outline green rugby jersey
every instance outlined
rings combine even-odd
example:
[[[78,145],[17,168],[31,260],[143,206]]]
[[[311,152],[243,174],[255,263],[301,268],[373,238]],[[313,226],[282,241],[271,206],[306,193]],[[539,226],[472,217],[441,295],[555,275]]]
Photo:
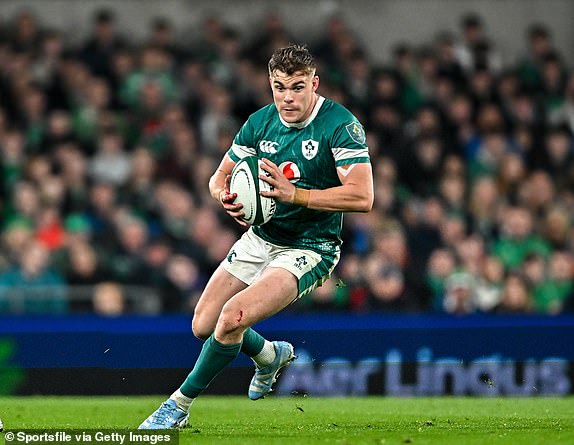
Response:
[[[370,162],[364,130],[358,120],[343,106],[333,101],[320,96],[311,115],[302,123],[287,123],[280,116],[274,104],[269,104],[251,115],[235,137],[228,154],[235,163],[245,156],[255,156],[268,159],[277,164],[286,177],[299,188],[310,189],[325,189],[342,185],[337,174],[336,167],[350,164]],[[326,212],[314,210],[299,206],[277,202],[276,212],[271,220],[263,225],[253,227],[253,231],[264,240],[279,245],[310,249],[322,254],[331,256],[336,254],[342,241],[340,236],[343,216],[342,212]]]

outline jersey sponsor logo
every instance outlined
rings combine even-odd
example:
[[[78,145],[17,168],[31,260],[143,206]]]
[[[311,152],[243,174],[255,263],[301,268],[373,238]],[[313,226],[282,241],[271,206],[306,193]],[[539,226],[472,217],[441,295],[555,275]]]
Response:
[[[295,163],[290,161],[287,161],[280,164],[279,168],[284,176],[292,183],[296,183],[301,177],[300,169]]]
[[[363,127],[359,124],[355,122],[352,122],[345,127],[352,140],[361,145],[364,145],[366,142],[366,136]]]
[[[302,153],[304,157],[308,160],[310,160],[314,158],[317,154],[319,146],[319,142],[309,139],[310,140],[306,140],[302,141]]]
[[[266,153],[273,154],[277,153],[277,150],[278,142],[263,140],[259,142],[259,148],[261,152]]]

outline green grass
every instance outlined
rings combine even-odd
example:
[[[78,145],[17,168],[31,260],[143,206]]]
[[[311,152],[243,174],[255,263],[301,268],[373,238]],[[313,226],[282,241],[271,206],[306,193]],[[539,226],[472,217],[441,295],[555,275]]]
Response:
[[[388,398],[380,397],[358,398],[271,398],[253,403],[245,397],[206,397],[198,398],[192,407],[191,426],[183,430],[180,436],[180,443],[187,444],[260,445],[369,444],[373,445],[406,444],[470,445],[475,444],[533,445],[574,444],[574,398]],[[163,397],[39,397],[0,397],[0,414],[6,429],[35,428],[134,428],[163,401]]]

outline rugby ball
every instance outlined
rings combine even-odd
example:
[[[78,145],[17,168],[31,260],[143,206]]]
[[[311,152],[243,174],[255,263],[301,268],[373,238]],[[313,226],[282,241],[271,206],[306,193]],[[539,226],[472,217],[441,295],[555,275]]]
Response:
[[[237,162],[232,171],[230,181],[230,192],[238,194],[234,203],[241,203],[245,214],[242,220],[251,225],[261,225],[269,221],[272,217],[276,208],[276,204],[275,199],[261,196],[259,191],[269,191],[274,190],[272,186],[263,180],[259,179],[259,175],[270,175],[261,168],[262,161],[255,156],[248,156]]]

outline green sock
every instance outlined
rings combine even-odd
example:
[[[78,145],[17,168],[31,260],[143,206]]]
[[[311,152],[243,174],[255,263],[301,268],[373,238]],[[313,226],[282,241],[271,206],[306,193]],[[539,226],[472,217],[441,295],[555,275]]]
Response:
[[[180,388],[181,393],[187,397],[194,398],[200,394],[219,373],[223,369],[232,362],[239,353],[242,344],[223,344],[217,341],[212,334],[205,342],[193,369],[188,376]]]
[[[243,337],[243,341],[241,347],[241,351],[250,357],[256,356],[263,348],[265,340],[262,336],[251,328],[248,328],[244,333]]]

